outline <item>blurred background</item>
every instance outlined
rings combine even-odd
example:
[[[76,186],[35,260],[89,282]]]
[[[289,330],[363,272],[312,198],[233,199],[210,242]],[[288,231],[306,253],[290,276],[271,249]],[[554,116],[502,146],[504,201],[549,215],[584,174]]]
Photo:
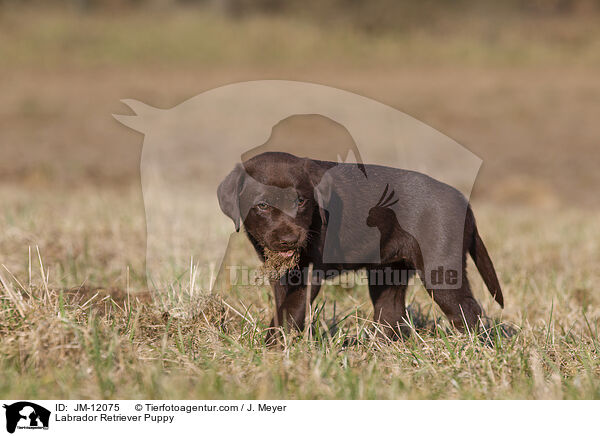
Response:
[[[202,92],[232,82],[260,79],[283,79],[315,82],[355,92],[383,102],[421,120],[454,139],[484,160],[473,194],[473,201],[503,206],[531,208],[542,216],[555,209],[595,210],[599,203],[598,141],[600,132],[600,0],[421,1],[298,0],[0,0],[0,190],[5,209],[21,227],[3,232],[5,262],[22,271],[27,247],[46,241],[45,255],[58,261],[68,284],[91,276],[63,262],[84,263],[88,252],[107,274],[109,262],[122,275],[123,265],[136,264],[135,270],[143,271],[144,213],[138,172],[143,136],[116,122],[110,114],[131,112],[119,100],[130,97],[166,109]],[[98,241],[103,232],[112,236]]]
[[[119,100],[131,97],[167,109],[207,89],[237,81],[277,78],[316,82],[341,88],[374,98],[416,117],[458,141],[485,160],[475,194],[501,201],[553,205],[559,203],[596,206],[600,172],[596,171],[600,112],[600,0],[423,1],[363,0],[286,1],[280,0],[0,0],[0,180],[5,184],[24,183],[34,186],[88,183],[106,185],[138,184],[138,162],[143,137],[113,121],[111,113],[128,113]]]

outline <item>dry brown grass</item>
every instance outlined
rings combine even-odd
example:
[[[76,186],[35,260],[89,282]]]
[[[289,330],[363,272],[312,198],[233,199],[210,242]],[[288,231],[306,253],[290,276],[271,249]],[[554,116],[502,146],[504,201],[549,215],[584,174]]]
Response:
[[[264,335],[271,311],[272,297],[268,288],[234,287],[214,296],[203,292],[192,294],[184,280],[164,289],[148,289],[142,277],[144,247],[142,211],[135,191],[75,191],[38,193],[41,197],[30,198],[25,208],[18,205],[26,191],[11,190],[1,220],[1,244],[10,255],[4,257],[0,323],[0,366],[5,376],[0,386],[2,397],[87,398],[599,398],[600,393],[598,355],[599,300],[593,282],[598,277],[600,230],[596,214],[555,210],[543,214],[530,207],[503,209],[487,204],[475,205],[479,223],[500,275],[507,304],[503,313],[493,304],[476,273],[470,275],[477,295],[496,328],[476,336],[454,334],[420,288],[414,289],[409,296],[415,330],[410,339],[394,343],[374,339],[368,291],[361,286],[349,289],[327,285],[314,306],[315,334],[312,340],[290,336],[283,352],[264,347]],[[240,259],[251,259],[251,247],[240,247]],[[28,246],[33,246],[31,285],[29,279]],[[40,267],[34,243],[39,246],[44,272]],[[343,346],[348,338],[358,338],[358,344]],[[59,212],[58,204],[74,205]],[[329,330],[335,320],[339,328]]]

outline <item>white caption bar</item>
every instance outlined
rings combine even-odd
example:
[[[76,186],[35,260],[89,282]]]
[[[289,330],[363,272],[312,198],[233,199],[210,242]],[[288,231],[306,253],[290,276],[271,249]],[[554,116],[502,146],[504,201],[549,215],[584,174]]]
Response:
[[[594,427],[596,403],[589,401],[570,402],[474,401],[263,401],[130,401],[87,401],[3,400],[4,412],[0,422],[3,427],[0,434],[39,435],[35,430],[45,430],[42,434],[90,436],[136,432],[147,434],[217,434],[264,435],[278,433],[289,435],[300,434],[358,434],[365,435],[382,432],[393,434],[495,435],[518,434],[586,434]]]

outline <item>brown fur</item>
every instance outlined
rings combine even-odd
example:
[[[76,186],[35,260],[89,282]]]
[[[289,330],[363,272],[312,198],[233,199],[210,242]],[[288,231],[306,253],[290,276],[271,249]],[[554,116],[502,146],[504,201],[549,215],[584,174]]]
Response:
[[[286,153],[269,152],[257,156],[236,167],[219,186],[218,195],[222,210],[234,221],[237,230],[243,220],[246,233],[261,259],[268,262],[272,252],[288,252],[293,249],[298,254],[296,274],[301,274],[301,280],[294,283],[287,279],[290,273],[271,281],[275,297],[276,309],[271,327],[286,326],[303,330],[308,288],[311,289],[310,302],[318,295],[323,277],[312,276],[312,285],[308,287],[308,265],[312,262],[315,271],[326,271],[335,275],[346,270],[366,269],[369,274],[369,291],[374,307],[376,321],[382,324],[386,335],[396,337],[405,329],[406,309],[404,303],[407,283],[380,283],[372,278],[388,269],[419,274],[425,284],[423,258],[420,245],[415,237],[402,228],[391,206],[401,207],[408,195],[396,199],[397,192],[387,189],[365,198],[356,194],[356,187],[349,183],[342,186],[336,194],[340,203],[352,210],[370,202],[372,206],[364,227],[376,227],[380,234],[380,263],[324,263],[323,256],[329,216],[316,193],[316,189],[326,172],[339,165],[349,165],[300,158]],[[416,190],[424,196],[409,213],[419,213],[418,208],[434,214],[436,204],[465,204],[463,247],[458,264],[462,265],[460,286],[456,289],[443,289],[428,284],[427,290],[456,328],[475,327],[482,312],[470,289],[466,274],[466,252],[470,253],[490,292],[502,307],[504,303],[499,283],[492,263],[477,230],[473,214],[465,198],[452,188],[419,174],[390,168],[365,165],[366,169],[373,168],[371,181],[380,174],[406,181],[419,180]],[[434,238],[443,238],[456,229],[440,220],[432,220],[433,225],[427,228]],[[300,199],[293,208],[294,199],[279,200],[278,207],[268,204],[268,197],[284,197],[288,195]],[[351,248],[359,251],[364,248],[357,246]],[[281,191],[268,192],[273,187]]]

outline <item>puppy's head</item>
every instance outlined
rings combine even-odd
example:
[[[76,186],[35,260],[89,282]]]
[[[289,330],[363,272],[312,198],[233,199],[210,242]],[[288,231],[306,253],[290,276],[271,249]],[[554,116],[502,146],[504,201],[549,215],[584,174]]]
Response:
[[[319,216],[320,209],[314,194],[314,179],[316,175],[312,161],[283,153],[264,153],[236,166],[220,185],[218,189],[219,203],[223,212],[233,220],[238,232],[242,221],[247,232],[263,247],[282,256],[292,256],[307,245],[311,229],[315,216]]]

